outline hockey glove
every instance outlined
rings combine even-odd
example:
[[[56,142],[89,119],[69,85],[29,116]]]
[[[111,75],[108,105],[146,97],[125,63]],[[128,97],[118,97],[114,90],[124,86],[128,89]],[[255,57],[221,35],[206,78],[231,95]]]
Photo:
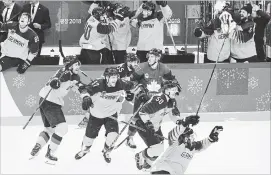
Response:
[[[200,37],[202,34],[202,30],[199,28],[195,28],[194,31],[194,36],[196,37]]]
[[[162,5],[160,6],[165,7],[167,5],[167,1],[156,1],[157,6],[158,5]]]
[[[124,19],[124,15],[127,13],[127,9],[125,8],[118,8],[115,12],[115,18],[121,21],[125,20]]]
[[[198,124],[199,122],[199,118],[201,118],[197,115],[193,115],[189,116],[181,120],[177,120],[176,124],[179,125],[184,125],[182,126],[187,127],[191,124],[193,126]]]
[[[220,131],[223,131],[223,127],[221,126],[215,126],[211,132],[209,136],[209,141],[213,143],[213,142],[217,142],[219,140],[218,136]]]
[[[154,126],[151,121],[148,120],[145,124],[145,126],[147,130],[146,131],[148,135],[154,135],[155,131]]]
[[[51,88],[56,89],[58,89],[59,88],[61,83],[59,79],[57,78],[55,78],[51,80],[50,83]]]
[[[149,99],[146,93],[142,91],[138,94],[137,98],[140,100],[140,101],[144,103],[148,101]]]
[[[129,92],[131,91],[126,91],[127,96],[126,94],[126,100],[128,101],[132,101],[134,98],[134,93]]]
[[[93,103],[91,97],[87,96],[83,98],[82,107],[83,110],[87,110],[91,107],[93,107]]]
[[[20,74],[26,73],[24,72],[31,66],[31,62],[27,59],[24,61],[22,61],[21,65],[20,63],[17,69],[17,72]]]

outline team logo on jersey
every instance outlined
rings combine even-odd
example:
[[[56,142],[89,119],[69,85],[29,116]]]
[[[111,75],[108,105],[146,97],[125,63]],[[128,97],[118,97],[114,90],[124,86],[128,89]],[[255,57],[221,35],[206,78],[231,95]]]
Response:
[[[157,82],[158,81],[152,80],[148,85],[147,83],[147,87],[148,91],[153,92],[160,92],[158,91],[162,88],[161,87]]]

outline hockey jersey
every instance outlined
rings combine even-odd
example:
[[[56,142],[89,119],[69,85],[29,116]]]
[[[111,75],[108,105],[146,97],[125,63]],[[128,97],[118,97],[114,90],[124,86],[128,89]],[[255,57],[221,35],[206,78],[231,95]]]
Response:
[[[178,139],[179,136],[183,133],[185,129],[182,125],[178,125],[171,131],[175,136],[169,139],[174,142],[173,143],[173,144],[168,147],[165,151],[157,160],[154,164],[152,168],[152,171],[160,171],[162,170],[167,171],[171,174],[184,174],[191,160],[192,160],[195,153],[204,150],[209,147],[211,143],[208,138],[202,139],[204,140],[194,142],[193,144],[198,145],[192,150],[191,150],[185,147],[185,144],[179,144]]]
[[[154,127],[155,131],[158,131],[160,127],[164,117],[169,114],[169,116],[176,124],[176,121],[178,118],[180,114],[178,108],[177,109],[177,104],[175,99],[169,99],[166,95],[161,93],[162,94],[155,95],[146,103],[144,105],[141,109],[139,113],[140,116],[144,123],[148,120],[151,121]]]
[[[131,76],[131,81],[136,81],[140,84],[144,85],[144,87],[148,90],[150,94],[152,94],[160,92],[161,88],[161,84],[163,81],[164,80],[172,80],[175,78],[172,74],[171,70],[164,64],[160,62],[159,61],[158,65],[156,69],[151,68],[147,62],[143,62],[145,63],[140,63],[135,70],[135,71]]]
[[[98,118],[105,118],[117,113],[121,110],[123,101],[125,100],[125,91],[127,91],[133,88],[134,84],[131,82],[124,81],[120,79],[117,82],[115,87],[108,87],[105,79],[97,79],[93,81],[86,87],[87,93],[83,94],[82,93],[83,97],[87,95],[87,96],[91,96],[93,104],[93,105],[89,110],[92,115]]]
[[[208,36],[208,41],[207,56],[209,60],[214,61],[216,62],[218,59],[218,62],[221,62],[229,58],[230,54],[230,39],[225,35],[223,33],[221,29],[221,23],[218,17],[217,19],[213,19],[208,23],[207,27],[203,28],[202,29],[205,35],[203,36]]]
[[[126,79],[126,78],[131,76],[134,71],[134,70],[129,68],[127,64],[128,63],[123,63],[119,65],[118,64],[117,69],[119,73],[121,79],[122,78]]]
[[[121,21],[117,20],[112,21],[108,24],[103,24],[97,20],[97,19],[92,16],[90,16],[86,23],[84,30],[84,34],[82,35],[80,39],[79,44],[82,48],[83,49],[96,50],[100,50],[105,47],[106,47],[105,42],[105,38],[107,35],[108,34],[115,32],[119,27],[121,23]]]
[[[129,17],[126,17],[121,23],[119,29],[115,32],[110,34],[110,41],[107,41],[108,43],[111,42],[112,46],[112,50],[127,50],[131,41],[131,36],[130,21]],[[108,40],[108,36],[107,39]]]
[[[38,53],[39,49],[39,39],[36,33],[30,28],[24,33],[21,32],[19,28],[19,23],[17,22],[10,22],[6,23],[1,23],[0,26],[0,30],[7,31],[8,33],[7,39],[3,42],[1,43],[1,47],[2,57],[5,56],[16,58],[21,58],[19,59],[25,60],[28,58],[29,52],[30,52],[35,55]]]
[[[52,77],[51,77],[49,81],[40,91],[39,95],[43,98],[45,98],[49,91],[52,90],[51,91],[46,99],[46,100],[59,105],[64,106],[64,101],[63,99],[68,93],[71,89],[76,92],[78,92],[78,88],[77,84],[80,82],[80,78],[79,75],[74,74],[70,71],[64,71],[64,67],[63,69],[58,70],[56,74]],[[60,83],[60,88],[56,89],[51,89],[50,85],[49,84],[53,78],[58,78],[61,77],[60,79],[61,85]]]
[[[155,16],[150,19],[148,18],[147,20],[143,18],[142,19],[142,14],[139,15],[137,19],[133,19],[130,24],[135,27],[139,27],[139,35],[137,47],[137,50],[142,51],[148,51],[152,49],[152,48],[163,49],[163,43],[164,31],[163,33],[164,24],[165,20],[168,20],[172,15],[172,11],[168,5],[165,5],[167,6],[160,8],[163,10],[161,11],[156,13],[153,15]]]
[[[237,59],[246,59],[255,56],[256,54],[257,56],[255,43],[254,38],[255,28],[255,24],[254,22],[249,20],[249,21],[241,23],[242,24],[236,25],[242,29],[240,30],[237,29],[230,33],[231,43],[231,50],[230,48],[231,53],[231,57]]]

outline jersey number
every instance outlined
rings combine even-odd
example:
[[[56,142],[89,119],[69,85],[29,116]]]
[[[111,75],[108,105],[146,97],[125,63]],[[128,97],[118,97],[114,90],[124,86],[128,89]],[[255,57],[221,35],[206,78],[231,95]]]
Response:
[[[87,40],[89,40],[90,36],[90,31],[91,33],[92,26],[88,25],[86,25],[84,33],[84,38]]]
[[[165,101],[164,100],[160,98],[162,97],[157,97],[156,100],[159,104],[161,104]]]
[[[94,87],[99,86],[99,82],[98,81],[94,81],[93,83],[92,81],[92,87]]]
[[[118,71],[121,72],[125,69],[122,67],[117,67]]]

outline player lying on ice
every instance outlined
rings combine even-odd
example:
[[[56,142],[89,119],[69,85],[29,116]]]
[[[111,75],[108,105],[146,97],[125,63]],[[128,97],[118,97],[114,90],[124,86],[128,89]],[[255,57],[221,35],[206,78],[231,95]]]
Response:
[[[102,149],[104,158],[107,163],[110,163],[111,161],[109,154],[113,148],[113,144],[118,135],[119,131],[118,120],[117,122],[118,114],[122,108],[122,104],[124,100],[130,101],[134,99],[134,94],[130,92],[134,86],[134,82],[125,81],[119,78],[119,74],[117,68],[113,67],[105,68],[104,78],[97,79],[93,81],[82,90],[84,93],[82,94],[83,100],[82,106],[83,110],[89,110],[90,114],[88,123],[83,140],[82,144],[81,151],[76,154],[75,157],[76,160],[80,159],[84,156],[89,152],[92,145],[99,132],[102,125],[104,125],[106,132],[106,139],[103,151]]]
[[[139,115],[140,116],[136,121],[136,126],[143,128],[146,132],[138,130],[140,136],[146,144],[147,148],[140,152],[135,155],[136,163],[138,170],[145,169],[149,169],[152,164],[163,151],[164,149],[164,144],[163,142],[164,138],[161,129],[161,125],[164,118],[166,116],[169,114],[170,118],[175,122],[179,119],[180,113],[177,107],[176,97],[182,89],[176,81],[166,80],[161,85],[162,89],[162,93],[157,94],[151,97],[151,99],[147,101],[144,105],[140,110]]]
[[[64,114],[62,110],[62,106],[64,106],[64,102],[63,98],[67,95],[70,90],[79,91],[79,86],[83,85],[80,82],[80,78],[78,74],[80,70],[81,65],[78,59],[74,56],[67,56],[64,60],[65,67],[57,71],[57,72],[41,90],[39,94],[41,98],[39,103],[41,104],[40,111],[42,119],[44,126],[44,131],[41,132],[34,147],[31,152],[31,158],[34,158],[47,143],[49,140],[51,138],[46,155],[46,163],[54,164],[58,161],[57,157],[55,157],[55,153],[63,138],[68,131],[68,126]]]
[[[195,153],[202,151],[209,147],[212,143],[217,142],[219,138],[218,139],[219,132],[223,130],[223,126],[215,126],[208,137],[202,140],[198,141],[194,141],[193,134],[194,136],[194,131],[190,128],[188,126],[193,123],[198,124],[199,116],[189,116],[182,120],[177,123],[180,124],[170,131],[168,136],[169,142],[169,146],[163,154],[159,158],[152,167],[151,174],[184,174],[187,168]]]
[[[39,39],[36,33],[32,29],[28,27],[31,21],[31,14],[24,12],[19,17],[19,22],[14,22],[0,23],[0,30],[8,32],[7,39],[1,43],[1,52],[2,54],[0,60],[0,71],[4,71],[10,68],[14,67],[18,67],[17,72],[22,75],[30,66],[32,61],[37,54],[39,50]]]

